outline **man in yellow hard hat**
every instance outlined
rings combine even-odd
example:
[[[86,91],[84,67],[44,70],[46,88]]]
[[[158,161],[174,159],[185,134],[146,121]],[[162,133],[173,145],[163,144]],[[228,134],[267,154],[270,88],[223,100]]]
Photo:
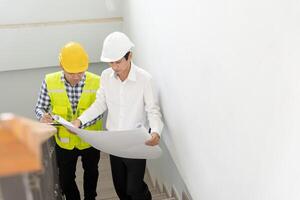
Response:
[[[158,145],[163,126],[160,109],[158,102],[157,96],[154,89],[152,76],[148,72],[137,66],[132,61],[132,54],[131,50],[134,45],[128,37],[124,33],[118,32],[113,32],[106,37],[103,44],[101,59],[102,62],[106,62],[110,67],[102,72],[101,78],[102,82],[101,86],[97,93],[97,98],[90,108],[85,111],[80,117],[72,122],[74,126],[78,127],[82,124],[86,123],[93,119],[107,110],[107,118],[106,125],[107,129],[112,131],[117,130],[127,130],[135,128],[137,124],[149,125],[151,128],[150,133],[152,138],[144,142],[151,146]],[[119,199],[124,200],[151,200],[152,198],[148,187],[144,180],[146,161],[145,159],[134,159],[119,157],[114,155],[110,155],[112,175],[114,186]]]
[[[35,110],[36,115],[39,120],[44,123],[53,123],[52,114],[61,116],[69,121],[73,121],[75,119],[93,103],[96,98],[96,92],[100,85],[100,76],[87,72],[88,66],[88,56],[84,49],[79,43],[73,42],[68,42],[61,50],[59,57],[60,65],[63,71],[47,74],[42,84]],[[95,149],[75,135],[71,133],[62,126],[59,126],[55,135],[56,147],[56,154],[59,171],[59,177],[62,190],[67,200],[80,200],[80,196],[75,179],[76,164],[79,156],[81,156],[82,164],[84,171],[84,200],[94,200],[97,195],[96,190],[97,182],[99,174],[98,169],[98,163],[100,159],[100,154],[99,150]],[[102,130],[102,115],[99,115],[90,122],[83,125],[82,128],[89,130]]]

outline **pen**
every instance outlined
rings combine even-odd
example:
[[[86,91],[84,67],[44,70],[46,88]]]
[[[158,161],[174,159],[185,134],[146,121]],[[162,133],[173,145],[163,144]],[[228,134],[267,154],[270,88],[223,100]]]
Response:
[[[49,123],[49,125],[56,126],[54,127],[63,126],[59,123]]]
[[[53,112],[52,114],[51,109],[48,113],[54,121],[58,120],[57,119],[57,116],[53,115]],[[50,125],[58,127],[56,126],[63,126],[61,124],[56,122],[52,122],[53,123],[49,123]]]

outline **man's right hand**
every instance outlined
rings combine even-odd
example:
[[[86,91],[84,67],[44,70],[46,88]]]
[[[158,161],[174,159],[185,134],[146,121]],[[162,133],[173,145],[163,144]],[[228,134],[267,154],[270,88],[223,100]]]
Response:
[[[81,121],[78,119],[75,120],[71,122],[74,126],[74,127],[79,128],[81,125]]]
[[[53,120],[50,114],[48,113],[44,113],[42,117],[40,118],[40,122],[45,123],[52,123],[53,121]]]

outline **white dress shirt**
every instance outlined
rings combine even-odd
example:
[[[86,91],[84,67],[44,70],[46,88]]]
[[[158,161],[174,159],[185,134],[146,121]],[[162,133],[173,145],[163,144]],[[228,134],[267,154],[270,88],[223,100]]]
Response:
[[[104,70],[101,75],[100,87],[97,92],[97,96],[95,101],[78,119],[84,124],[94,119],[108,109],[106,127],[110,131],[117,130],[127,130],[135,128],[140,124],[151,127],[151,132],[156,132],[161,135],[163,127],[163,123],[161,119],[161,115],[160,108],[158,104],[157,97],[152,84],[152,78],[149,73],[131,63],[131,68],[129,73],[127,79],[122,82],[111,68]]]

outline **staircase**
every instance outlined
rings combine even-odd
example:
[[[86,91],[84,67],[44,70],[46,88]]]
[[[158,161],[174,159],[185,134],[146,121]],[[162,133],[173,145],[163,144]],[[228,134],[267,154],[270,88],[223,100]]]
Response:
[[[105,153],[101,152],[100,167],[99,172],[100,170],[100,176],[98,182],[97,191],[98,197],[97,195],[97,200],[119,200],[113,186],[111,171],[110,166],[109,155]],[[154,187],[150,180],[149,176],[146,173],[145,177],[145,181],[147,184],[152,195],[152,199],[155,200],[177,200],[173,197],[168,197],[168,196],[165,192],[161,192],[158,188]],[[78,161],[77,165],[76,180],[83,200],[83,170],[81,166],[81,161]]]

